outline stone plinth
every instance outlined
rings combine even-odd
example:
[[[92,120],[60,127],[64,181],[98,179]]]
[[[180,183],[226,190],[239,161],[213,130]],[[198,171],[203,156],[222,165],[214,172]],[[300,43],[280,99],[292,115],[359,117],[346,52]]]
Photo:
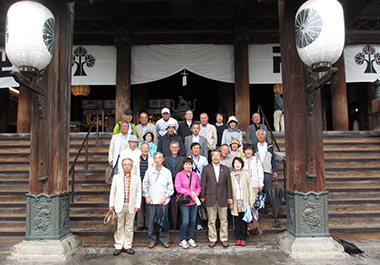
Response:
[[[22,242],[15,245],[11,256],[8,257],[8,259],[21,261],[23,260],[48,261],[63,261],[69,259],[75,251],[82,243],[80,237],[76,235],[71,234],[59,240],[25,240]]]

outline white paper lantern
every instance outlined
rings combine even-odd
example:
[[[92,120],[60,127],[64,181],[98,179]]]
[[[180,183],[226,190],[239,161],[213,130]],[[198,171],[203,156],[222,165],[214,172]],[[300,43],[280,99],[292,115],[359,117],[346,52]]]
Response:
[[[345,30],[343,9],[340,3],[336,0],[307,0],[299,9],[296,14],[295,20],[296,32],[296,47],[301,60],[315,71],[319,72],[328,70],[340,57],[344,48],[345,34]]]
[[[21,1],[12,5],[8,10],[6,19],[5,40],[5,47],[6,53],[11,63],[21,71],[28,72],[35,74],[40,70],[46,67],[50,62],[52,57],[54,38],[54,33],[55,19],[52,13],[46,7],[39,3],[31,1]]]

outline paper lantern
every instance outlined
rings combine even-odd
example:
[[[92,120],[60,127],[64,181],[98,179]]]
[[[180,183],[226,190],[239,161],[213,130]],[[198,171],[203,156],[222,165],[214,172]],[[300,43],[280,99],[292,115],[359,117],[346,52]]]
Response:
[[[55,19],[52,13],[46,7],[39,3],[31,1],[21,1],[12,5],[8,10],[6,19],[5,40],[5,47],[6,53],[11,63],[18,68],[20,72],[27,72],[32,74],[36,74],[40,70],[46,67],[50,62],[52,57],[54,38]]]
[[[87,96],[90,92],[90,86],[88,85],[74,85],[73,87],[72,85],[71,91],[74,96]]]
[[[340,3],[336,0],[307,0],[299,9],[296,14],[295,20],[296,34],[296,45],[298,53],[302,61],[316,72],[327,71],[340,57],[344,48],[345,34],[345,30],[343,9]]]
[[[283,93],[283,87],[281,83],[277,83],[279,84],[275,84],[273,88],[275,94],[276,91],[280,91],[282,95]]]

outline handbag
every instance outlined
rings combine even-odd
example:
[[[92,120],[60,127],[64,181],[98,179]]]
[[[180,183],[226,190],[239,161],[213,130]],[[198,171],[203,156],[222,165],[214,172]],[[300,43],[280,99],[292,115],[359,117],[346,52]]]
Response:
[[[117,225],[117,216],[115,212],[115,211],[111,212],[108,212],[106,216],[105,217],[103,222],[105,226],[105,231],[108,232],[114,233],[116,231]]]
[[[262,233],[263,232],[259,224],[259,220],[258,222],[254,217],[253,220],[253,221],[247,224],[247,234],[250,236],[260,236]]]
[[[185,204],[191,203],[190,202],[191,197],[184,194],[178,193],[176,196],[176,201],[178,205]],[[192,174],[190,175],[189,190],[190,190],[192,178]]]
[[[166,212],[164,206],[162,206],[162,210],[156,213],[154,220],[155,223],[159,226],[162,231],[169,231],[170,227],[167,213]]]
[[[208,220],[207,208],[206,207],[204,203],[202,203],[198,208],[198,213],[201,220],[204,221]]]
[[[118,156],[118,157],[115,164],[114,163],[114,167],[111,167],[111,166],[106,169],[105,174],[105,181],[106,183],[111,185],[112,183],[113,178],[114,174],[114,168],[118,165],[118,161],[120,156]]]
[[[107,168],[105,172],[105,181],[106,183],[111,185],[112,183],[113,177],[113,173],[114,171],[113,166],[112,168],[111,166]]]
[[[254,209],[254,207],[253,206],[251,210],[252,216],[252,222],[248,223],[247,226],[247,234],[250,236],[258,236],[262,234],[262,230],[259,223],[258,219],[259,219],[258,211]]]

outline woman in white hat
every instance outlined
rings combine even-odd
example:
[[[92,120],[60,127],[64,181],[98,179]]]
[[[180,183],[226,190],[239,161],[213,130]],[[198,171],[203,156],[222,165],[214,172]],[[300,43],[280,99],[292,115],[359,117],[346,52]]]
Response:
[[[222,138],[222,143],[220,144],[225,144],[229,145],[231,142],[231,141],[235,140],[242,144],[243,140],[242,133],[237,127],[238,125],[238,121],[235,116],[230,116],[227,123],[228,128],[224,130]]]

